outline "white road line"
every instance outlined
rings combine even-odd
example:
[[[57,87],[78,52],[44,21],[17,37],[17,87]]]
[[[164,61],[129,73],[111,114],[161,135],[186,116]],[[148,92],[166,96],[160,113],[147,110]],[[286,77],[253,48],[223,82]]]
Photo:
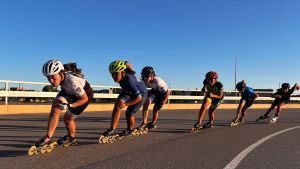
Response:
[[[299,128],[300,128],[300,126],[296,126],[296,127],[289,128],[275,133],[268,136],[262,139],[261,139],[244,150],[240,153],[228,164],[223,168],[225,169],[235,169],[239,164],[250,152],[263,143],[268,140],[277,135],[281,134],[285,132]]]

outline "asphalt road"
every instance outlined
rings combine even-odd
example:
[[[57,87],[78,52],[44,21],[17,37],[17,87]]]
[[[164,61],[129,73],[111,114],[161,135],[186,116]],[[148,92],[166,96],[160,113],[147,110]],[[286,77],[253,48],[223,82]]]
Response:
[[[65,147],[59,147],[55,149],[50,153],[28,156],[27,153],[28,148],[45,135],[48,116],[47,114],[0,115],[0,169],[35,168],[51,169],[56,168],[85,168],[89,169],[100,168],[155,169],[178,168],[182,169],[197,168],[209,168],[214,169],[223,168],[233,160],[237,155],[248,147],[260,140],[270,135],[292,127],[300,126],[300,114],[298,109],[283,109],[281,116],[276,124],[268,124],[268,121],[254,122],[259,115],[263,114],[265,110],[251,110],[251,108],[245,118],[245,124],[235,127],[230,127],[229,124],[235,114],[235,110],[217,110],[216,115],[215,127],[211,129],[203,130],[197,133],[190,133],[192,126],[196,121],[198,110],[161,110],[157,129],[145,135],[134,137],[130,139],[118,140],[111,144],[98,144],[99,135],[109,127],[111,112],[85,113],[80,116],[77,120],[77,135],[79,144],[77,146]],[[296,128],[277,135],[267,140],[250,151],[243,159],[238,161],[237,168],[243,169],[248,168],[256,168],[265,169],[276,168],[291,169],[300,168],[300,128]],[[65,135],[66,131],[62,120],[61,120],[54,137],[55,140]],[[124,113],[119,124],[119,128],[125,128]],[[141,111],[136,116],[138,125],[141,119]]]

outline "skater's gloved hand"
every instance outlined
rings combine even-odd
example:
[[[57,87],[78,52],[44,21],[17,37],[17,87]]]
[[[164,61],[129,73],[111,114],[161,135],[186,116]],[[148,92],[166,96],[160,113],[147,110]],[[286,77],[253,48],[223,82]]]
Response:
[[[126,107],[126,102],[124,100],[120,100],[118,106],[118,107],[122,109]]]

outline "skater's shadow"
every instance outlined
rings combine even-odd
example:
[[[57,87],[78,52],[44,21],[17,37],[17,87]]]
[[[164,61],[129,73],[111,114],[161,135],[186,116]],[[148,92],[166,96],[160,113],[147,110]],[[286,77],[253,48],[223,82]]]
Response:
[[[81,122],[85,122],[92,123],[90,122],[101,123],[110,123],[111,121],[111,117],[101,117],[91,116],[87,117],[85,116],[81,116],[78,120]],[[120,118],[120,121],[125,121],[125,120],[124,118]]]
[[[163,124],[170,124],[185,125],[193,125],[195,122],[195,120],[187,119],[164,119],[162,118],[158,120],[158,123]],[[137,121],[142,121],[142,119],[136,118]]]
[[[0,121],[9,122],[9,121],[14,123],[17,122],[40,122],[44,123],[48,121],[48,114],[47,116],[43,116],[35,117],[37,116],[29,117],[23,117],[23,116],[18,118],[18,116],[15,118],[11,118],[1,119]]]
[[[21,149],[28,148],[30,145],[30,143],[33,143],[28,141],[28,142],[26,142],[24,141],[25,144],[0,144],[0,146],[10,147],[15,148],[23,148]],[[14,140],[4,140],[7,141],[16,141]],[[29,143],[27,144],[25,143]]]
[[[25,156],[27,153],[27,151],[12,150],[0,150],[0,157],[12,157]]]
[[[3,149],[11,149],[9,150],[0,150],[0,157],[13,157],[22,156],[27,154],[27,150],[31,145],[33,142],[29,140],[25,140],[29,138],[26,136],[2,136],[4,135],[0,136],[0,146],[3,147],[5,148]],[[34,138],[36,137],[32,137],[30,138]],[[37,137],[36,138],[37,140]]]
[[[161,128],[157,129],[154,129],[149,131],[149,133],[190,133],[190,129],[180,129],[176,128],[178,129],[172,128],[173,129],[167,128]]]
[[[262,124],[266,124],[270,122],[268,121],[244,121],[243,124],[239,124],[238,126],[249,125]],[[231,127],[231,122],[229,121],[222,121],[224,122],[219,122],[215,123],[215,127],[216,126]]]
[[[93,137],[79,137],[77,138],[78,142],[79,143],[75,146],[79,146],[92,145],[99,144],[98,139],[99,141],[99,137],[95,137],[91,136]]]
[[[15,125],[9,125],[5,124],[7,125],[0,125],[0,128],[1,132],[9,132],[7,133],[14,132],[24,131],[27,132],[38,132],[45,131],[47,130],[46,126],[31,126]],[[57,127],[56,131],[57,130],[65,130],[65,127]]]

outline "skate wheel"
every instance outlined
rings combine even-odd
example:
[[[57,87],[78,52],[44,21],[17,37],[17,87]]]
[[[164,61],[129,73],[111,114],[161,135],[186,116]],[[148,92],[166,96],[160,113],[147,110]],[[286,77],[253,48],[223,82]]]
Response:
[[[67,144],[63,144],[63,147],[67,147],[71,145],[69,143]]]
[[[52,143],[48,146],[46,150],[48,154],[50,152],[54,149],[54,148],[58,146],[57,142],[54,142]]]
[[[134,135],[139,135],[141,133],[139,131],[135,129],[132,133],[131,135],[136,136]]]
[[[35,154],[36,146],[31,146],[28,151],[28,155],[31,156]]]
[[[50,146],[51,147],[47,147],[46,152],[49,153],[51,152],[53,148]]]
[[[198,131],[200,129],[194,128],[192,128],[191,133],[194,133]]]
[[[34,152],[35,154],[39,154],[41,152],[40,148],[36,148]]]
[[[109,138],[108,137],[107,143],[113,143],[115,140],[115,138],[113,137]]]
[[[102,140],[104,136],[100,136],[98,140],[99,144],[103,143]]]
[[[44,146],[40,149],[40,151],[42,154],[46,152],[47,152],[48,146],[48,145]]]
[[[192,133],[195,133],[200,131],[201,130],[206,129],[202,127],[203,128],[194,128],[192,129]]]
[[[108,138],[102,135],[101,137],[100,135],[99,142],[100,144],[107,143],[108,142]]]
[[[52,151],[53,147],[52,148],[51,144],[47,146],[46,149],[47,154],[48,153]]]
[[[55,148],[58,147],[58,143],[56,142],[54,142],[50,144],[51,148]]]

